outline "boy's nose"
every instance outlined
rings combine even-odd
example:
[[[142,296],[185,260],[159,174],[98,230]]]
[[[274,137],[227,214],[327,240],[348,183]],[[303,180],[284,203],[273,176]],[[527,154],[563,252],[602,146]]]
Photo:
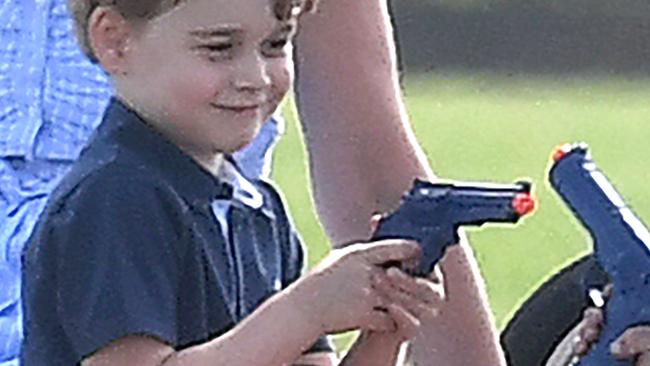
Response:
[[[233,83],[235,87],[239,89],[254,90],[262,89],[270,85],[271,81],[268,70],[269,66],[265,59],[258,53],[242,59],[238,66],[233,78]]]

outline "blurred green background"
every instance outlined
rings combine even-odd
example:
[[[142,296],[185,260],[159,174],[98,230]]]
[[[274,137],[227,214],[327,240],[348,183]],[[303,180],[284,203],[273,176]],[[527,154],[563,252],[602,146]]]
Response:
[[[515,227],[491,226],[469,231],[471,244],[474,249],[487,285],[490,303],[501,330],[524,299],[554,271],[590,250],[590,243],[584,231],[547,185],[546,176],[551,152],[556,145],[566,142],[585,141],[590,145],[595,160],[639,215],[650,223],[650,194],[647,190],[650,153],[650,130],[647,126],[650,109],[650,78],[609,75],[556,76],[487,72],[438,71],[426,73],[410,73],[403,80],[405,100],[417,137],[437,175],[445,179],[510,183],[520,178],[531,178],[539,203],[538,211]],[[288,129],[277,149],[274,164],[274,178],[282,188],[295,221],[309,249],[309,261],[312,265],[326,255],[328,243],[316,219],[309,191],[308,172],[294,105],[290,100],[285,107]],[[345,348],[351,337],[341,337],[337,342]]]

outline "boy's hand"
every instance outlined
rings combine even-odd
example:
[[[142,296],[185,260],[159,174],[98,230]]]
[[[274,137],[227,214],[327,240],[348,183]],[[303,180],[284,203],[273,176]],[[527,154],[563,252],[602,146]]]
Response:
[[[388,313],[395,323],[396,328],[393,332],[384,332],[400,341],[406,341],[412,339],[417,333],[421,320],[427,317],[434,317],[438,315],[438,304],[445,299],[444,288],[441,283],[437,283],[421,278],[412,277],[396,267],[386,270],[387,276],[377,276],[373,278],[375,287],[386,301]]]
[[[403,321],[404,317],[400,310],[393,309],[394,313],[390,313],[387,301],[383,293],[377,289],[377,284],[391,281],[383,265],[387,263],[398,262],[402,263],[416,260],[422,254],[418,244],[411,241],[397,239],[350,245],[344,248],[334,250],[304,278],[299,282],[296,290],[306,300],[300,302],[304,307],[303,312],[312,322],[317,322],[323,333],[332,333],[356,329],[376,331],[393,331],[397,327],[391,316],[392,314]]]
[[[396,329],[389,335],[401,341],[411,340],[415,336],[420,325],[420,319],[427,316],[434,316],[438,314],[437,304],[445,298],[444,291],[443,276],[439,266],[436,266],[429,277],[430,281],[424,279],[411,277],[396,267],[389,268],[386,273],[388,277],[378,276],[373,279],[375,286],[390,305],[386,309],[391,317],[395,321]],[[380,214],[376,214],[371,217],[370,224],[370,231],[375,232],[383,216]],[[416,267],[418,263],[414,261],[404,262],[403,268]]]
[[[617,358],[623,360],[635,360],[635,366],[650,366],[650,326],[638,326],[636,327],[628,328],[617,340],[610,345],[610,352]]]

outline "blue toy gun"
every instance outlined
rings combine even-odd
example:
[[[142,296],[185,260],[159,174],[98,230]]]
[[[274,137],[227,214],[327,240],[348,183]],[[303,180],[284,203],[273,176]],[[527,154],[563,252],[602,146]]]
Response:
[[[600,366],[631,365],[631,363],[618,361],[609,353],[609,345],[628,327],[650,322],[650,234],[642,222],[624,202],[613,186],[590,158],[586,144],[565,145],[557,149],[554,155],[554,163],[549,174],[550,183],[593,237],[595,258],[607,273],[614,285],[612,296],[606,306],[606,322],[598,341],[587,355],[577,362],[584,366]]]
[[[531,184],[527,182],[520,182],[512,185],[432,183],[416,180],[412,189],[403,196],[400,207],[394,212],[381,219],[373,236],[373,240],[400,238],[415,240],[423,247],[422,256],[418,267],[410,272],[417,276],[428,276],[444,254],[446,248],[459,242],[458,230],[460,226],[467,225],[480,226],[487,222],[515,223],[523,216],[534,210],[535,200],[530,196]]]

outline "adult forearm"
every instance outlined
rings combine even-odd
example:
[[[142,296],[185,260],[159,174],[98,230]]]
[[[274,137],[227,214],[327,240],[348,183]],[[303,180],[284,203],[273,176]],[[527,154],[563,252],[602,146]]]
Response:
[[[291,287],[263,303],[256,311],[230,331],[214,340],[185,350],[175,354],[167,360],[164,366],[193,366],[212,365],[247,366],[251,365],[268,366],[288,365],[300,358],[301,354],[313,344],[320,335],[320,327],[306,316],[307,311],[303,311],[304,307],[297,299],[302,297],[292,294],[296,287]]]
[[[484,284],[469,244],[464,238],[459,245],[448,249],[447,253],[441,264],[445,279],[447,299],[436,318],[424,320],[417,337],[413,340],[410,352],[413,359],[417,361],[417,365],[451,365],[496,366],[505,365],[505,360],[498,341],[498,334],[489,308]]]
[[[296,88],[301,121],[303,125],[309,156],[314,196],[321,221],[335,246],[369,237],[369,219],[373,213],[395,209],[403,192],[407,190],[415,177],[432,177],[423,154],[415,139],[404,110],[397,77],[396,59],[391,25],[389,21],[385,0],[352,1],[344,0],[325,0],[320,2],[317,14],[308,16],[302,24],[296,48],[297,81]]]
[[[395,48],[386,0],[321,0],[318,13],[303,22],[296,48],[298,106],[308,149],[314,196],[320,218],[334,246],[368,238],[370,234],[369,220],[373,213],[390,211],[398,205],[400,197],[416,177],[435,179],[415,138],[406,115],[397,77]],[[447,276],[449,299],[438,318],[425,321],[421,327],[423,335],[415,340],[412,348],[418,364],[429,365],[433,348],[437,350],[434,357],[451,360],[464,359],[477,361],[450,363],[444,361],[439,364],[499,365],[502,358],[480,275],[468,245],[451,250],[441,265]]]
[[[397,362],[401,346],[403,342],[392,337],[390,335],[378,333],[362,333],[340,364],[340,366],[395,366]]]

